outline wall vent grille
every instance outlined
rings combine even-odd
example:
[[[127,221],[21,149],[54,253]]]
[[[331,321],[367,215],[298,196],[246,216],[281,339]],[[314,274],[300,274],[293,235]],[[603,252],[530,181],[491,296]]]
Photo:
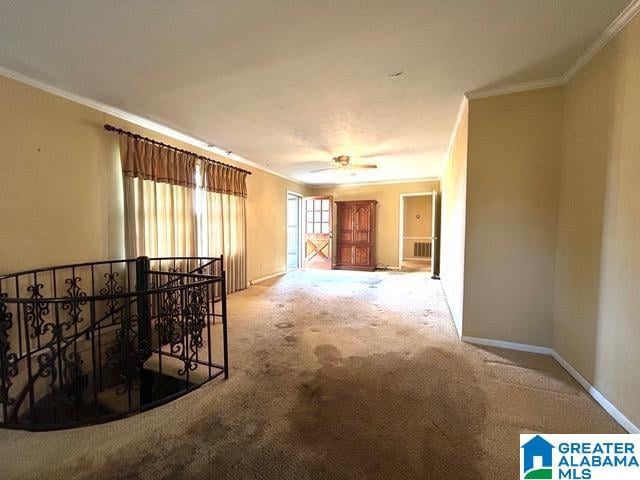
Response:
[[[414,242],[414,257],[418,257],[431,258],[431,242]]]

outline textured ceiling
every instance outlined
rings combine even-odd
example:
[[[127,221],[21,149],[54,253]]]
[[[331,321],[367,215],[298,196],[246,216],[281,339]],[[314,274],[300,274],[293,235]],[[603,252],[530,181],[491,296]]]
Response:
[[[369,0],[365,1],[277,0],[192,1],[138,0],[134,2],[0,0],[0,65],[60,89],[81,95],[147,118],[233,152],[276,171],[309,183],[321,184],[419,178],[439,175],[462,93],[561,76],[630,1],[626,0]],[[325,166],[337,154],[351,155],[354,162],[376,162],[380,168],[345,177],[334,172],[308,173]]]

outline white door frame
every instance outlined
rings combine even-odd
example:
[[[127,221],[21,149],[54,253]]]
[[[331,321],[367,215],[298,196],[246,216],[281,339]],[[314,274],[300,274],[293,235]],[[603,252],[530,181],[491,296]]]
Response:
[[[302,256],[303,238],[304,234],[303,231],[302,206],[303,208],[302,202],[303,196],[301,193],[291,190],[286,190],[285,197],[285,261],[284,270],[289,272],[288,261],[288,204],[289,196],[294,196],[298,197],[298,252],[297,269],[302,268]]]
[[[431,273],[433,275],[434,261],[433,262],[434,250],[435,216],[435,191],[429,192],[404,193],[400,194],[399,222],[398,237],[399,238],[398,245],[399,248],[398,253],[398,270],[401,270],[403,259],[404,239],[403,235],[404,231],[404,201],[406,197],[425,196],[432,196],[432,229],[430,238],[432,242]]]

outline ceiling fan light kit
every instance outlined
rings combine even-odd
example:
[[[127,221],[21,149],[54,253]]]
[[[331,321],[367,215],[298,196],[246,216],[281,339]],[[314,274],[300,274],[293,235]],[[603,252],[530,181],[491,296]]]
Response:
[[[336,168],[355,169],[376,169],[379,167],[375,164],[356,164],[350,163],[350,156],[345,155],[341,155],[333,158]]]
[[[333,158],[334,162],[341,165],[341,166],[345,166],[349,165],[350,159],[350,157],[346,155],[341,155]]]

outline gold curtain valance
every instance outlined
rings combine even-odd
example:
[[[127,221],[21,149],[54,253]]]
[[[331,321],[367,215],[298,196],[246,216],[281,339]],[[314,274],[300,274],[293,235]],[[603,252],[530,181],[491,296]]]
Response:
[[[121,135],[120,140],[120,152],[123,174],[130,177],[192,188],[200,186],[208,191],[247,198],[246,177],[250,172],[230,166],[212,161],[188,152],[158,144],[144,138],[131,135]],[[196,168],[200,164],[202,184],[196,186]]]
[[[243,197],[247,197],[246,179],[247,173],[243,171],[231,168],[218,164],[205,162],[202,166],[203,187],[208,191],[225,194]]]
[[[186,187],[195,188],[196,168],[196,158],[186,153],[170,149],[130,136],[120,136],[120,152],[123,174],[126,176]]]

